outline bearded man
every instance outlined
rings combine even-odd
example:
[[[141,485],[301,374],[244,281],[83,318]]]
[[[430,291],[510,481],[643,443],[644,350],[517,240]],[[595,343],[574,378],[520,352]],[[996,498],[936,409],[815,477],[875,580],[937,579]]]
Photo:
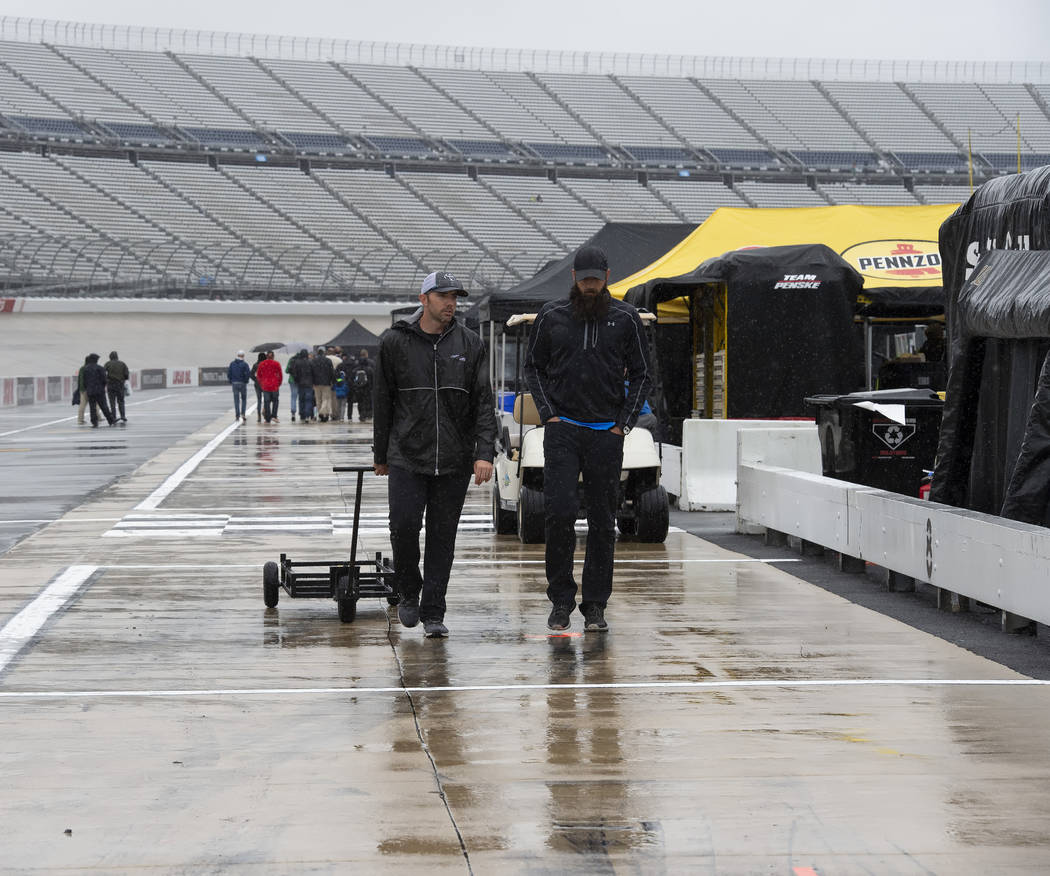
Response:
[[[547,594],[553,606],[548,619],[549,630],[568,630],[576,603],[577,584],[573,576],[576,519],[579,507],[578,483],[582,473],[588,528],[580,607],[586,631],[606,632],[605,610],[611,593],[615,542],[615,521],[625,435],[636,421],[649,388],[649,368],[642,322],[634,306],[612,298],[608,290],[609,268],[605,253],[597,247],[582,246],[574,256],[573,285],[568,298],[544,303],[533,326],[523,372],[544,427],[544,487]]]

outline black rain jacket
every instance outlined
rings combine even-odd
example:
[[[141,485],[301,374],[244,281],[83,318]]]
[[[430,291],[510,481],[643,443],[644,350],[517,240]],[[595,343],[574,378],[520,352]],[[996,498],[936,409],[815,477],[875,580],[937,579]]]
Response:
[[[425,475],[471,474],[475,460],[493,461],[496,421],[484,347],[479,336],[454,319],[437,341],[419,327],[419,313],[398,322],[382,334],[373,375],[374,463],[387,464]]]
[[[570,300],[566,298],[545,303],[532,326],[523,373],[543,424],[555,415],[586,423],[612,422],[623,430],[634,426],[650,386],[647,345],[643,324],[635,307],[611,297],[607,315],[585,322],[574,317]],[[629,384],[625,394],[625,379]]]

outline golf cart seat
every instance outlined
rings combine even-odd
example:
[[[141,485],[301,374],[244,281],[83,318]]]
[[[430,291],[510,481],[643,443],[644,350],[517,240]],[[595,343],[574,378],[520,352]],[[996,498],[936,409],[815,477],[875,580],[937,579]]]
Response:
[[[513,418],[515,423],[530,426],[537,426],[542,425],[536,404],[531,393],[522,393],[515,397],[513,413]]]

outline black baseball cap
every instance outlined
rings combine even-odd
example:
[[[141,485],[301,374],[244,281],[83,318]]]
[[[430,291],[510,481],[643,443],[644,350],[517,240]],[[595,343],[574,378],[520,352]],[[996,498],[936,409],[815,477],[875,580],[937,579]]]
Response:
[[[421,294],[432,292],[446,292],[455,291],[458,296],[464,297],[468,294],[463,287],[462,283],[451,272],[443,271],[437,271],[429,274],[424,280],[421,286]]]
[[[609,269],[607,257],[601,249],[595,246],[583,246],[576,252],[573,265],[573,270],[577,280],[592,277],[605,280]]]

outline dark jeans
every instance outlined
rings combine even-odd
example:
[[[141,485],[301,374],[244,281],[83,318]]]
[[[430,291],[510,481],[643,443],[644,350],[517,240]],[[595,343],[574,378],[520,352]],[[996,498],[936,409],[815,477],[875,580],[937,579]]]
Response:
[[[109,384],[107,388],[109,407],[115,419],[119,418],[126,421],[125,408],[125,401],[124,388],[123,384],[113,385]]]
[[[623,455],[623,437],[606,430],[599,431],[561,421],[547,424],[544,430],[544,461],[545,553],[548,597],[554,605],[575,605],[577,585],[573,575],[573,563],[576,544],[575,522],[579,508],[578,481],[582,472],[584,497],[587,508],[588,532],[582,578],[581,609],[590,604],[605,607],[611,593],[615,542],[615,517]]]
[[[279,389],[272,391],[263,391],[263,415],[266,422],[269,422],[277,417],[279,398]]]
[[[359,416],[360,420],[365,421],[370,419],[372,415],[372,392],[371,388],[363,388],[355,391],[354,398],[357,403]]]
[[[309,386],[299,386],[298,390],[299,400],[299,413],[300,419],[305,420],[314,417],[314,411],[315,399],[313,385]]]
[[[104,393],[100,392],[98,395],[88,395],[88,401],[90,408],[90,418],[92,425],[97,425],[99,421],[98,413],[99,408],[108,423],[112,424],[117,420],[110,410]]]
[[[459,474],[436,476],[419,474],[390,465],[388,487],[389,519],[394,568],[400,596],[407,601],[419,600],[421,621],[442,621],[446,610],[445,597],[454,556],[455,540],[470,476]],[[426,511],[426,537],[422,576],[419,567],[420,554],[419,537]]]
[[[235,417],[244,417],[247,404],[247,384],[242,382],[232,382],[235,411]]]
[[[257,419],[261,419],[263,408],[263,393],[257,381],[254,385],[257,402]]]

